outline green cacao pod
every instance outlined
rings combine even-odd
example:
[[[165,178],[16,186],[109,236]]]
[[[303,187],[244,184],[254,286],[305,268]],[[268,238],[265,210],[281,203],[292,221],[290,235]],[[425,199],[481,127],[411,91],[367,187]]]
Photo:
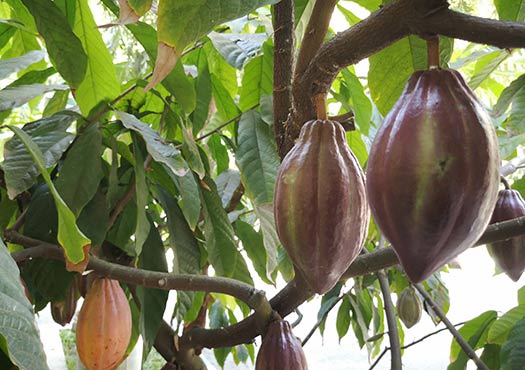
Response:
[[[132,323],[131,312],[127,299],[118,281],[105,278],[95,280],[87,293],[78,317],[76,336],[77,349],[80,360],[87,370],[113,370],[123,361],[131,336]]]
[[[77,303],[80,295],[79,288],[79,280],[80,276],[74,277],[66,290],[65,295],[63,300],[51,302],[51,311],[52,317],[54,321],[62,326],[64,326],[69,323],[70,323],[76,311]]]
[[[396,306],[399,318],[404,324],[408,328],[410,328],[419,322],[421,318],[422,312],[422,303],[414,288],[410,286],[406,288],[399,294]]]
[[[519,236],[502,241],[492,243],[487,245],[488,252],[494,260],[497,266],[502,270],[514,281],[518,281],[525,269],[525,236]],[[491,223],[499,222],[525,216],[525,203],[519,192],[511,189],[500,190],[498,195],[498,199],[492,216]]]
[[[330,290],[337,282],[361,250],[366,236],[369,219],[369,211],[365,193],[364,175],[357,160],[347,145],[344,130],[338,122],[315,120],[304,124],[297,142],[284,159],[278,174],[275,191],[274,210],[277,231],[282,244],[293,262],[297,273],[301,273],[314,292],[322,294]]]
[[[263,339],[262,344],[256,359],[256,370],[307,370],[308,368],[305,355],[303,350],[301,344],[293,334],[290,324],[284,320],[275,320],[270,323]]]
[[[457,71],[433,69],[416,72],[410,77],[403,93],[385,119],[372,144],[367,169],[367,188],[370,205],[375,221],[396,252],[407,275],[414,282],[421,282],[452,258],[474,245],[489,223],[497,198],[499,179],[499,154],[496,136],[490,117]]]

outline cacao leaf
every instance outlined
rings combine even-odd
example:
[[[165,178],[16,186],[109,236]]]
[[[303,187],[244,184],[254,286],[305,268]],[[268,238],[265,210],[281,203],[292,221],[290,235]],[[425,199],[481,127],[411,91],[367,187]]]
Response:
[[[149,192],[146,182],[146,177],[144,167],[145,159],[139,144],[138,134],[134,133],[132,134],[133,142],[133,149],[136,161],[134,166],[135,174],[135,186],[136,188],[135,195],[137,211],[136,217],[135,242],[135,255],[140,256],[142,252],[144,244],[150,233],[150,223],[148,220],[146,212],[146,208],[148,204]]]
[[[198,73],[195,79],[196,103],[195,109],[191,115],[191,120],[193,127],[193,132],[196,136],[207,123],[210,107],[212,92],[211,79],[210,72],[208,67],[207,54],[205,50],[202,48],[196,52],[196,64],[198,69]]]
[[[78,88],[85,75],[88,61],[80,40],[74,33],[64,15],[58,7],[50,0],[22,0],[33,16],[38,30],[46,42],[46,47],[51,59],[59,72],[73,90]]]
[[[33,50],[19,57],[6,59],[0,61],[0,79],[4,79],[14,73],[23,70],[29,66],[41,60],[45,57],[45,52],[41,50]]]
[[[504,20],[515,21],[521,22],[525,20],[525,1],[521,0],[495,0],[494,3],[496,7],[500,19]]]
[[[60,168],[60,172],[55,184],[58,191],[71,210],[78,216],[83,208],[93,197],[97,191],[100,182],[103,176],[100,158],[102,151],[102,137],[99,130],[93,125],[89,130],[79,135],[68,151],[67,156]]]
[[[510,332],[507,340],[502,346],[500,355],[501,363],[501,370],[520,370],[525,362],[525,319],[522,319],[516,323]]]
[[[498,66],[510,56],[510,52],[506,50],[496,50],[493,52],[485,55],[477,60],[475,68],[473,74],[471,78],[468,82],[468,84],[472,90],[478,88],[485,80],[489,78],[491,73],[498,68]]]
[[[139,329],[144,341],[144,349],[143,356],[145,358],[152,348],[156,335],[160,326],[168,297],[168,291],[137,286],[137,295],[141,304],[140,310]],[[168,270],[163,242],[153,222],[149,218],[149,233],[144,245],[146,246],[139,257],[139,267],[147,270],[156,271],[167,272]]]
[[[241,241],[244,249],[251,261],[254,268],[262,280],[268,284],[274,284],[267,278],[266,261],[266,255],[262,235],[253,229],[253,227],[244,221],[238,220],[233,224],[237,235]]]
[[[488,332],[490,327],[497,317],[497,311],[486,311],[477,317],[467,322],[458,330],[462,337],[466,339],[471,347],[475,350],[484,346],[487,341]],[[466,364],[469,360],[469,358],[462,350],[458,343],[454,339],[451,344],[450,355],[451,363],[448,368],[448,370],[456,370],[463,369]]]
[[[182,122],[181,127],[183,138],[183,145],[182,150],[183,152],[189,167],[198,175],[201,180],[204,177],[206,173],[203,162],[200,155],[199,150],[192,132],[192,128],[187,126]]]
[[[77,120],[78,116],[72,112],[65,111],[49,117],[32,122],[24,126],[24,130],[38,146],[44,155],[46,168],[53,166],[70,144],[73,139],[73,135],[69,134],[66,130],[73,122]],[[8,193],[10,199],[14,199],[17,195],[30,188],[34,183],[39,174],[38,169],[33,160],[30,153],[22,142],[18,138],[14,137],[6,142],[4,149],[4,160],[3,165]]]
[[[273,92],[273,47],[266,43],[263,46],[263,54],[249,61],[244,69],[243,77],[239,94],[239,105],[241,110],[245,111],[260,103],[262,95],[271,95]]]
[[[215,180],[217,187],[218,193],[221,198],[221,201],[223,208],[226,208],[230,203],[235,192],[240,184],[240,174],[237,170],[228,169],[225,171],[220,173]]]
[[[115,67],[111,56],[103,41],[101,34],[97,28],[87,0],[77,0],[76,5],[75,22],[72,30],[82,43],[82,46],[88,57],[85,77],[75,92],[75,98],[83,114],[87,115],[98,103],[115,98],[120,93],[120,87],[117,81]]]
[[[338,311],[337,316],[336,327],[339,338],[339,343],[342,338],[346,335],[350,326],[351,319],[350,314],[350,301],[346,296],[342,301]]]
[[[64,85],[54,85],[33,84],[29,85],[24,85],[12,87],[7,87],[1,90],[0,91],[0,111],[5,111],[22,105],[39,96],[51,91],[62,90],[68,90],[68,87]]]
[[[521,304],[508,311],[496,320],[489,328],[487,342],[495,344],[503,345],[507,338],[511,330],[517,322],[525,317],[525,304]]]
[[[21,370],[48,370],[46,362],[46,356],[41,342],[32,307],[24,293],[24,289],[20,280],[20,273],[14,261],[11,257],[4,243],[0,239],[0,291],[2,298],[0,301],[0,310],[3,312],[9,312],[9,315],[2,315],[0,322],[0,338],[8,352],[7,354],[10,360]]]
[[[268,38],[266,34],[259,33],[253,34],[231,33],[225,33],[211,32],[208,36],[215,48],[228,64],[238,69],[242,69],[246,62],[257,54],[261,49],[263,44]]]
[[[64,248],[67,260],[73,263],[78,263],[84,259],[83,247],[91,242],[81,232],[76,224],[76,219],[74,214],[67,206],[56,189],[46,168],[46,164],[43,153],[26,132],[19,128],[14,126],[8,126],[18,137],[26,147],[48,186],[57,206],[58,216],[58,231],[57,238],[60,245]]]

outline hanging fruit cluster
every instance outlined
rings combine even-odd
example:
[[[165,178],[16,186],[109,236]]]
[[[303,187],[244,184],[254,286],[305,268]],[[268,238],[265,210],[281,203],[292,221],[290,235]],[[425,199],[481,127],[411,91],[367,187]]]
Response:
[[[489,253],[496,263],[497,266],[502,270],[514,281],[518,281],[525,269],[525,237],[519,236],[506,240],[492,243],[487,246]],[[525,216],[525,202],[518,191],[510,189],[507,183],[505,183],[506,189],[499,191],[497,202],[492,216],[491,223],[499,222]]]
[[[256,370],[307,370],[308,368],[305,355],[302,348],[301,344],[293,334],[291,326],[287,321],[279,319],[273,321],[269,324],[256,360]]]
[[[415,290],[411,284],[410,286],[406,288],[399,294],[396,306],[398,315],[400,319],[405,325],[408,328],[410,328],[419,322],[421,318],[422,312],[422,303],[420,298]]]
[[[77,349],[80,360],[87,370],[114,370],[123,361],[131,336],[131,311],[125,294],[117,280],[102,278],[94,281],[86,296],[79,314],[76,331],[76,337]]]

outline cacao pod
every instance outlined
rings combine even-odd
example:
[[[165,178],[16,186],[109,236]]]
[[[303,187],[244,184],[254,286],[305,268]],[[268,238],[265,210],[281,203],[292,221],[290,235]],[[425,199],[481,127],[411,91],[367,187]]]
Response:
[[[131,311],[126,297],[118,281],[105,278],[94,281],[86,296],[78,316],[76,331],[76,337],[77,349],[80,360],[87,370],[113,370],[123,361],[131,336]]]
[[[379,228],[392,245],[408,277],[414,282],[421,282],[452,258],[474,245],[488,225],[497,197],[499,178],[499,154],[496,136],[490,117],[457,71],[433,69],[426,71],[418,71],[411,76],[401,96],[387,116],[375,137],[370,152],[367,171],[367,190],[372,213]]]
[[[414,288],[410,286],[406,288],[399,294],[396,306],[399,318],[404,324],[408,328],[410,328],[419,322],[421,318],[422,312],[422,303]]]
[[[290,324],[284,320],[275,320],[270,323],[263,339],[262,344],[256,359],[256,370],[307,370],[308,368],[305,355],[300,342],[293,334]]]
[[[365,193],[364,175],[357,160],[347,145],[344,130],[338,122],[315,120],[304,123],[298,141],[284,159],[277,177],[274,200],[274,210],[277,233],[295,267],[303,276],[314,292],[322,294],[330,290],[337,282],[361,250],[367,233],[369,218],[369,211]]]
[[[80,275],[74,277],[69,285],[66,290],[64,300],[56,301],[51,302],[51,311],[52,317],[54,321],[62,326],[64,326],[69,323],[70,323],[76,311],[77,303],[78,299],[80,295],[79,290],[79,281]]]
[[[492,243],[487,245],[489,253],[499,268],[505,272],[513,281],[518,281],[525,269],[525,236],[520,236],[502,241]],[[525,203],[519,192],[511,189],[500,190],[498,195],[498,199],[492,216],[491,223],[499,222],[525,216]]]

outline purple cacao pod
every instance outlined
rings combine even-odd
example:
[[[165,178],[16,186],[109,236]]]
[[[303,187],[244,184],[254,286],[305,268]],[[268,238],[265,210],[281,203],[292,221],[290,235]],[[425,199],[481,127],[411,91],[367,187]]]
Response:
[[[334,286],[362,249],[367,232],[369,220],[369,209],[366,200],[364,177],[361,167],[346,143],[345,132],[338,122],[316,120],[305,123],[301,130],[300,137],[295,145],[283,160],[276,182],[274,202],[274,211],[277,231],[282,244],[293,262],[297,273],[301,273],[313,291],[320,294],[326,293]]]
[[[51,311],[52,317],[54,321],[62,326],[64,326],[69,323],[70,323],[76,311],[77,303],[80,296],[79,288],[79,284],[80,276],[75,276],[71,282],[66,290],[65,295],[63,300],[51,302]]]
[[[290,324],[284,320],[274,320],[269,325],[266,334],[263,339],[262,344],[256,359],[256,370],[307,370],[308,368],[305,355],[303,350],[301,344],[293,334]]]
[[[502,241],[492,243],[487,245],[489,253],[499,268],[505,272],[513,281],[518,281],[525,269],[525,236],[520,236]],[[499,192],[497,201],[490,224],[498,222],[509,220],[520,217],[525,216],[525,203],[519,192],[511,189],[506,189]]]
[[[379,228],[395,250],[408,277],[414,282],[421,282],[452,258],[474,245],[489,223],[497,198],[499,179],[499,156],[497,140],[490,117],[457,71],[433,69],[416,72],[410,77],[403,93],[385,119],[372,144],[367,169],[367,189],[372,214]]]

